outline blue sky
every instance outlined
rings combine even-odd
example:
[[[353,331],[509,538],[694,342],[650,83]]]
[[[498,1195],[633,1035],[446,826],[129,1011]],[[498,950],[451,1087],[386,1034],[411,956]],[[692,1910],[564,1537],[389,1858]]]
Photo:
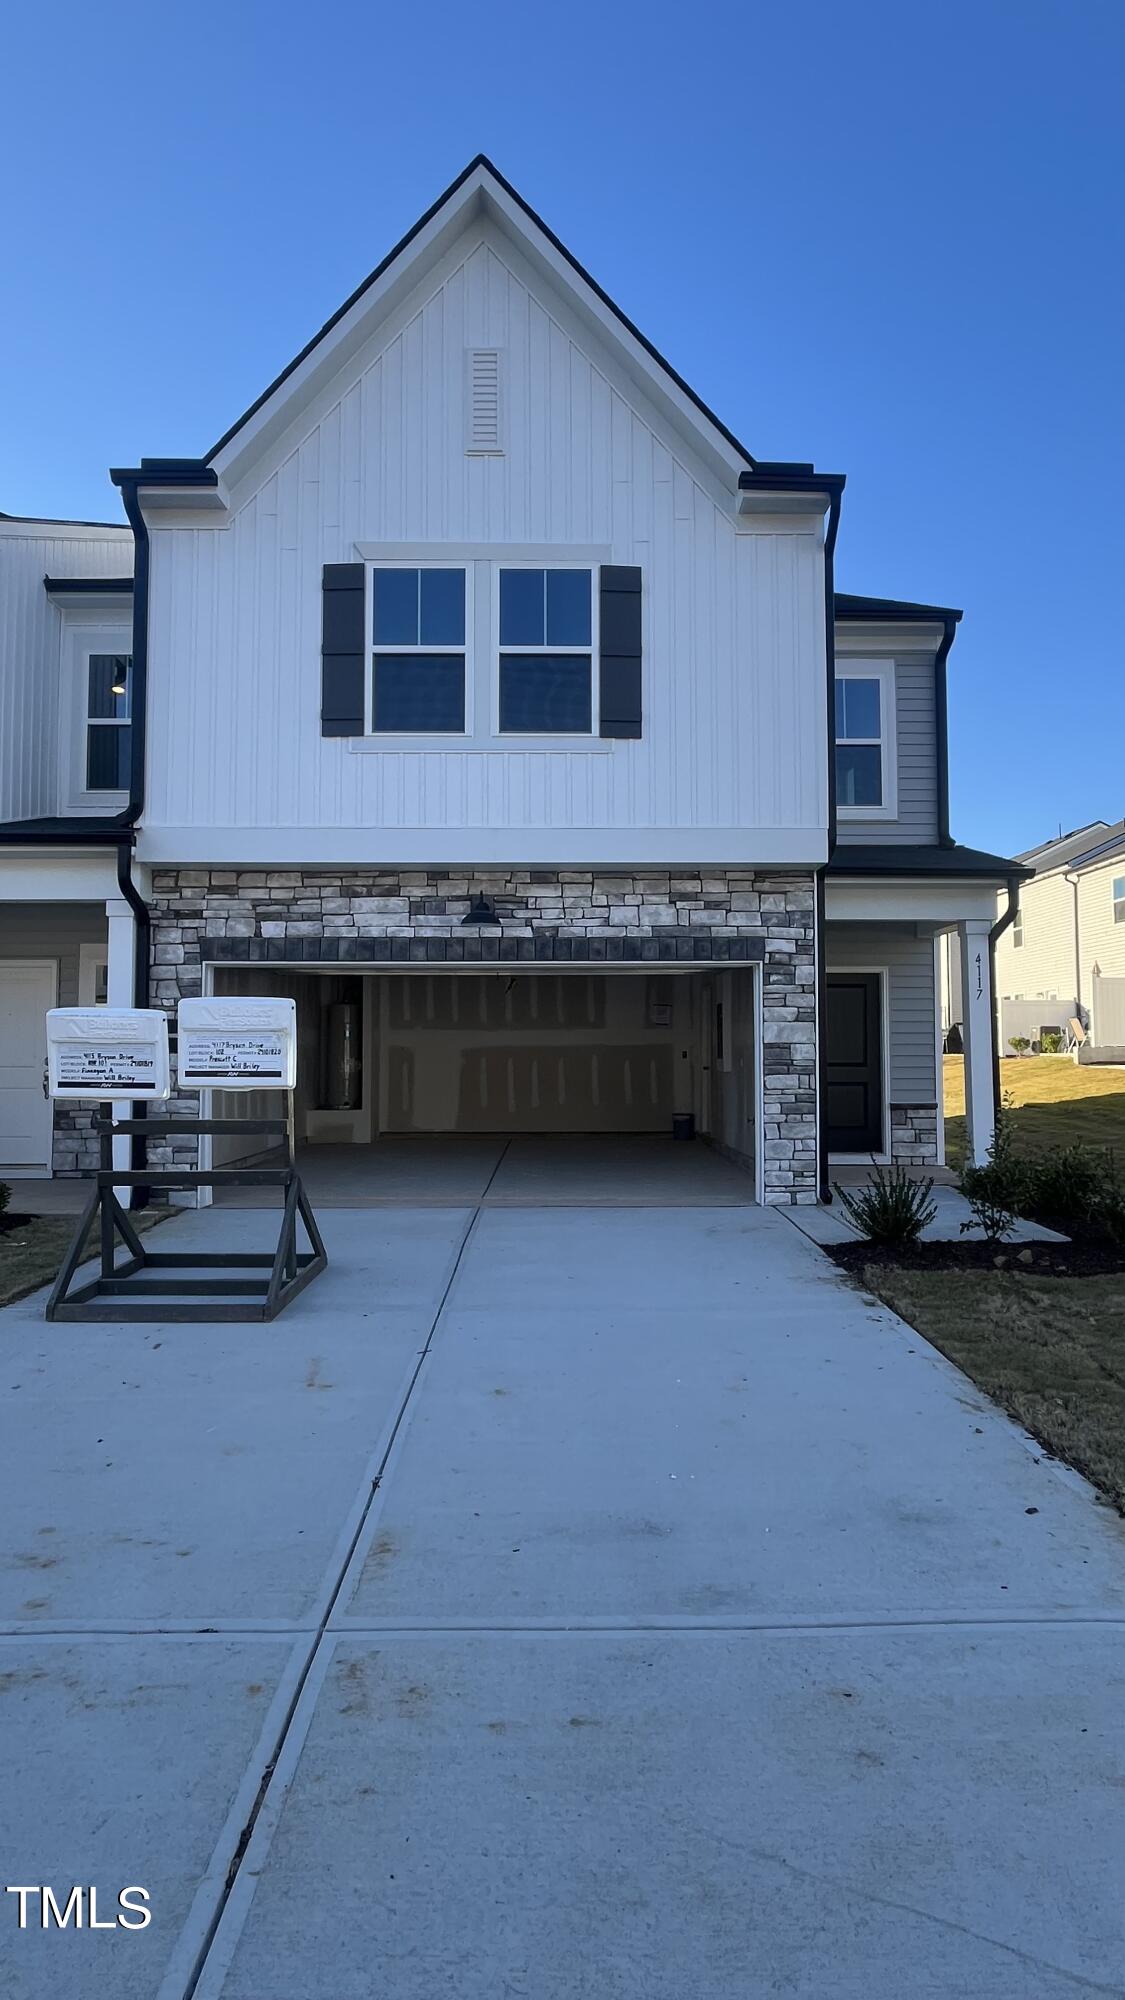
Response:
[[[807,458],[848,475],[838,560],[839,588],[963,605],[967,614],[951,660],[952,823],[956,837],[1011,852],[1064,827],[1125,812],[1125,691],[1121,639],[1121,506],[1125,9],[1118,0],[945,0],[941,7],[831,0],[695,5],[447,6],[197,4],[190,9],[65,3],[8,15],[5,113],[7,309],[0,318],[0,509],[117,519],[106,468],[149,454],[203,453],[477,150],[486,151],[636,322],[759,457]]]

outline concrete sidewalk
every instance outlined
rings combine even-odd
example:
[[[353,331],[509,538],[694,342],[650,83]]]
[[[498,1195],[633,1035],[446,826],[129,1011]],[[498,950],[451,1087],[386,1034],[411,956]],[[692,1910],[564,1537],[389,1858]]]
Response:
[[[816,2000],[1125,1993],[1119,1854],[1125,1743],[1125,1533],[1080,1481],[1052,1466],[919,1337],[841,1278],[783,1214],[749,1208],[466,1208],[327,1211],[328,1273],[273,1326],[45,1326],[35,1299],[0,1314],[6,1412],[0,1726],[6,1776],[0,1821],[11,1882],[98,1885],[100,1916],[126,1883],[149,1888],[154,1921],[144,1932],[18,1931],[10,1909],[0,1939],[6,1993],[24,2000],[365,2000],[527,1994],[530,2000],[746,2000],[781,1992]],[[167,1224],[170,1235],[249,1246],[265,1215],[219,1210]]]

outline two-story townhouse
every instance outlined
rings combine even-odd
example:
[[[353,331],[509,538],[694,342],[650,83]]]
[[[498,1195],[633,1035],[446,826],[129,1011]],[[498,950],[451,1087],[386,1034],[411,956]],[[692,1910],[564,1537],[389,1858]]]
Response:
[[[1072,1019],[1080,1021],[1089,1035],[1082,1057],[1120,1062],[1125,1044],[1125,823],[1110,824],[1102,820],[1045,843],[1018,857],[1029,873],[1022,890],[1018,917],[999,942],[996,953],[996,983],[1001,1051],[1009,1050],[1013,1035],[1034,1041],[1048,1028],[1065,1030]]]
[[[665,361],[497,171],[478,158],[203,459],[144,461],[116,473],[136,549],[131,642],[123,615],[127,546],[109,529],[99,562],[43,557],[40,656],[25,623],[9,641],[3,666],[31,737],[43,737],[27,690],[54,677],[59,732],[53,782],[8,791],[0,847],[8,999],[32,1058],[43,1002],[72,995],[62,921],[92,924],[107,951],[108,997],[173,1008],[182,994],[285,992],[299,1002],[299,1142],[349,1147],[357,1169],[386,1133],[668,1133],[677,1117],[748,1168],[765,1202],[815,1202],[838,1158],[942,1158],[936,941],[953,927],[963,942],[969,1114],[978,1154],[993,1129],[991,942],[998,891],[1019,881],[1012,862],[953,844],[947,824],[946,663],[959,611],[834,593],[833,559],[844,479],[802,463],[759,462]],[[76,1133],[22,1137],[34,1084],[32,1060],[9,1079],[9,1171],[72,1165]],[[16,964],[59,963],[59,980],[19,985]]]

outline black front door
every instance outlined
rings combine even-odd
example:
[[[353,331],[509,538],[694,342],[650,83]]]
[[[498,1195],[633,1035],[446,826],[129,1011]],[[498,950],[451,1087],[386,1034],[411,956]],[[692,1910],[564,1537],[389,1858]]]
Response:
[[[827,1080],[826,1105],[828,1153],[877,1153],[883,1150],[880,976],[876,973],[829,973],[827,981]]]

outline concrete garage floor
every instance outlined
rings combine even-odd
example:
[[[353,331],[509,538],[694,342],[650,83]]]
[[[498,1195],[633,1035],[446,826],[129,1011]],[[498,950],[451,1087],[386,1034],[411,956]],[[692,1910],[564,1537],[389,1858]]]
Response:
[[[667,1137],[639,1135],[521,1135],[513,1136],[385,1136],[369,1146],[319,1145],[299,1149],[299,1166],[310,1197],[318,1207],[464,1203],[488,1205],[582,1205],[593,1202],[627,1206],[744,1205],[755,1202],[753,1173],[725,1159],[703,1142],[674,1142]],[[233,1188],[219,1196],[223,1204],[246,1207],[276,1205],[277,1195],[253,1188]]]
[[[781,1992],[814,2000],[1036,2000],[1125,1991],[1120,1859],[1125,1747],[1125,1530],[1079,1480],[1046,1463],[1021,1434],[895,1316],[849,1288],[785,1215],[750,1207],[534,1206],[325,1210],[330,1271],[274,1326],[45,1326],[35,1299],[0,1314],[7,1413],[0,1604],[0,1832],[11,1882],[98,1885],[100,1915],[126,1883],[149,1888],[154,1922],[144,1933],[0,1929],[3,1993],[25,2000],[434,2000],[495,2000],[751,2000]],[[166,1224],[168,1240],[248,1247],[266,1237],[266,1216],[219,1209]]]

